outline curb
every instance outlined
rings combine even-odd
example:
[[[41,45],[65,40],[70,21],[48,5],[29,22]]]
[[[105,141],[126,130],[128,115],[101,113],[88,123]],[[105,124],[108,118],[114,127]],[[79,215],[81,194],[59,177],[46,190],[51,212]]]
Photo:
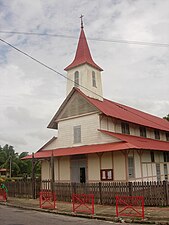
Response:
[[[13,207],[21,209],[32,210],[40,212],[50,213],[55,214],[67,216],[79,217],[81,218],[94,219],[98,220],[107,221],[118,223],[127,223],[144,224],[148,224],[165,225],[169,225],[169,218],[168,221],[162,221],[164,220],[156,221],[150,220],[150,221],[146,219],[142,220],[141,218],[140,220],[138,219],[124,218],[124,219],[113,216],[111,217],[107,216],[95,215],[91,215],[69,212],[64,211],[60,211],[56,209],[55,210],[47,209],[36,208],[27,206],[21,206],[16,204],[12,204],[7,202],[0,202],[0,205],[4,205],[6,206]]]

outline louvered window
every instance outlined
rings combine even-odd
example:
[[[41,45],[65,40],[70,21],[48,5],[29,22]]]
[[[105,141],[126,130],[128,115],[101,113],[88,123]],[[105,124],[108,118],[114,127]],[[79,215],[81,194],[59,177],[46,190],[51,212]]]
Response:
[[[128,174],[129,178],[134,178],[135,176],[134,163],[134,157],[132,156],[128,156]]]
[[[158,162],[156,165],[156,169],[157,181],[161,181],[161,175],[160,164]]]
[[[164,164],[164,174],[165,180],[168,180],[168,171],[167,164]]]
[[[95,87],[96,87],[96,76],[94,71],[92,71],[92,86]]]
[[[169,132],[166,132],[166,141],[169,141]]]
[[[169,152],[163,152],[164,160],[164,162],[169,162]]]
[[[74,75],[74,83],[75,87],[78,87],[79,85],[79,72],[77,70]]]
[[[121,129],[123,134],[130,134],[129,124],[124,122],[122,122],[121,125]]]
[[[81,143],[81,126],[80,125],[78,126],[74,126],[74,143]]]
[[[146,128],[142,126],[140,128],[140,136],[142,137],[146,137],[147,136],[146,133]]]
[[[154,130],[154,134],[155,138],[156,139],[160,140],[160,134],[159,130]]]

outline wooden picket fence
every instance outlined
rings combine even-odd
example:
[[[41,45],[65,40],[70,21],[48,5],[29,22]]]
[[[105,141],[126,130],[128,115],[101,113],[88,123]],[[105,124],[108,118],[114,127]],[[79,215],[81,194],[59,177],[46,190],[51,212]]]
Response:
[[[83,184],[77,183],[63,183],[53,182],[50,180],[32,182],[31,180],[29,181],[25,181],[7,182],[6,185],[9,191],[9,196],[17,197],[38,198],[40,190],[50,190],[56,192],[57,200],[60,201],[71,202],[72,198],[72,194],[94,194],[95,198],[95,204],[115,205],[115,196],[144,196],[145,206],[169,206],[169,181],[153,182],[129,182],[125,183],[119,182],[109,182],[87,183]],[[34,189],[35,193],[32,193]]]

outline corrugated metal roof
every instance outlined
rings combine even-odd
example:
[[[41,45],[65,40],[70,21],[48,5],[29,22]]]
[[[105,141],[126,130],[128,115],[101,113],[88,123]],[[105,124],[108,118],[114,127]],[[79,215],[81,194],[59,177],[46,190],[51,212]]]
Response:
[[[54,157],[59,156],[64,156],[73,155],[88,154],[92,153],[105,152],[123,150],[133,148],[133,146],[125,142],[117,142],[115,143],[101,144],[91,145],[81,146],[75,147],[61,148],[50,150],[43,150],[36,153],[34,155],[35,158],[47,158],[52,156],[52,153]],[[32,158],[32,155],[30,155],[23,158],[24,159],[28,159]]]
[[[151,128],[156,129],[157,129],[169,132],[169,122],[166,120],[158,117],[133,108],[116,102],[114,102],[104,98],[103,101],[98,100],[87,96],[81,91],[77,88],[73,88],[72,90],[64,101],[59,109],[52,119],[48,126],[48,128],[52,128],[56,129],[57,127],[57,123],[56,121],[59,114],[61,112],[75,92],[77,92],[82,96],[90,103],[94,106],[101,112],[107,116],[128,122],[132,123]]]
[[[118,138],[122,142],[116,142],[104,144],[88,145],[84,146],[72,147],[62,148],[47,150],[41,150],[34,154],[34,157],[38,159],[48,158],[52,156],[52,153],[54,157],[60,156],[68,156],[72,155],[89,154],[93,153],[106,152],[124,150],[131,149],[148,150],[169,151],[169,142],[165,141],[155,140],[148,138],[139,137],[131,135],[127,135],[118,133],[111,132],[103,130],[99,130],[102,132],[108,135]],[[32,155],[30,155],[23,158],[24,159],[28,159],[32,158]]]
[[[88,46],[84,31],[82,28],[81,31],[79,39],[78,46],[77,48],[75,57],[73,61],[70,65],[65,68],[66,72],[67,71],[73,68],[81,65],[86,63],[101,71],[103,71],[103,69],[96,64],[93,60]]]
[[[165,151],[169,151],[169,142],[165,141],[157,140],[136,136],[124,134],[119,133],[111,132],[104,130],[99,130],[102,132],[109,135],[117,138],[128,143],[134,147],[132,148],[138,149],[155,150]]]
[[[75,89],[82,95],[91,103],[96,107],[103,113],[108,116],[122,120],[152,128],[158,129],[160,130],[169,131],[169,122],[166,120],[155,116],[144,112],[122,104],[108,100],[104,98],[103,101],[100,101],[96,99],[88,97],[82,92],[78,89]]]

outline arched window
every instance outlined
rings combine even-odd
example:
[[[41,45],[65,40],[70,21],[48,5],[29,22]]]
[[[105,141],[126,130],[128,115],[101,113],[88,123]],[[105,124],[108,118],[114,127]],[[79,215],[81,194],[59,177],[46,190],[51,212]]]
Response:
[[[77,87],[79,86],[79,72],[77,70],[74,75],[74,86]]]
[[[96,76],[94,71],[92,71],[92,86],[95,87],[96,87]]]

